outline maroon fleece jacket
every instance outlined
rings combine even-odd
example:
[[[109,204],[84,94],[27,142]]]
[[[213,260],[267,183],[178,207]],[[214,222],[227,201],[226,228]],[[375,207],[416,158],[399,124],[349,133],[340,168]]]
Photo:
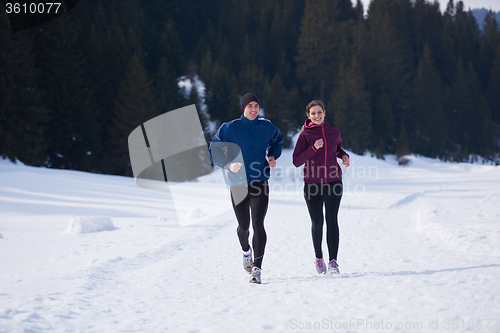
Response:
[[[339,130],[329,125],[326,121],[320,125],[316,125],[308,118],[305,122],[303,130],[300,134],[293,153],[293,163],[297,168],[305,163],[304,172],[304,181],[307,183],[320,183],[333,182],[342,180],[342,171],[336,159],[345,155],[349,156],[341,147],[341,135]],[[319,139],[323,139],[324,143],[323,147],[316,150],[313,144]]]

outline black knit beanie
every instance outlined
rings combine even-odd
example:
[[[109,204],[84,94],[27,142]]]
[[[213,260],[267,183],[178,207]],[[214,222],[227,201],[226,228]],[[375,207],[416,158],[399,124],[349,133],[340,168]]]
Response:
[[[246,107],[250,102],[254,101],[258,103],[260,107],[260,102],[259,98],[254,94],[252,93],[248,93],[246,94],[240,98],[240,103],[241,111],[243,112]]]

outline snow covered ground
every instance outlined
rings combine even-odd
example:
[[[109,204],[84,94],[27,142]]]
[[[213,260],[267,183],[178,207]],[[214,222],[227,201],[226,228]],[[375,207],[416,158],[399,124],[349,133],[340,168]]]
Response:
[[[232,210],[210,219],[200,208],[202,203],[212,200],[214,206],[226,204],[229,197],[213,176],[186,185],[183,202],[188,216],[201,221],[181,228],[169,190],[142,190],[129,178],[29,167],[0,160],[0,332],[393,332],[500,332],[500,167],[451,163],[413,157],[410,166],[401,167],[389,156],[385,161],[351,154],[351,168],[343,168],[345,191],[339,215],[341,238],[339,254],[340,277],[315,275],[309,217],[302,195],[302,180],[291,164],[291,151],[284,151],[271,183],[272,192],[266,222],[268,238],[261,285],[250,284],[248,274],[242,269],[241,254],[235,231],[236,225]]]

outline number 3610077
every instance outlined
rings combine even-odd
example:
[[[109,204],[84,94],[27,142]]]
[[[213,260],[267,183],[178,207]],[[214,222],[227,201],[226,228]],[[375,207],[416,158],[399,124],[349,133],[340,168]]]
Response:
[[[25,14],[35,14],[54,13],[58,13],[61,3],[32,3],[28,4],[26,3],[22,4],[18,3],[6,3],[6,13],[9,14],[13,13],[16,14],[22,13]]]

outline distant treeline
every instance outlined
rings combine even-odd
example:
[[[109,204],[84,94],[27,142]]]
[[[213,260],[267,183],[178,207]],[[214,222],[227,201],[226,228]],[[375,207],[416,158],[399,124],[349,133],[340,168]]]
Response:
[[[485,8],[475,8],[477,9],[472,9],[472,12],[474,16],[475,17],[480,29],[482,29],[484,24],[484,20],[490,11],[491,10],[489,10]],[[498,22],[500,22],[500,11],[496,12],[493,12],[497,21]]]
[[[400,155],[411,153],[457,161],[468,160],[471,155],[498,160],[500,136],[500,29],[493,13],[488,13],[481,31],[471,11],[464,11],[463,3],[450,0],[445,13],[440,12],[438,3],[421,0],[372,0],[366,14],[359,0],[354,7],[350,0],[259,0],[247,1],[225,0],[124,0],[118,1],[82,0],[71,12],[55,20],[27,31],[12,34],[4,10],[0,10],[0,154],[13,160],[17,159],[29,165],[73,169],[102,173],[130,175],[127,141],[129,133],[143,122],[165,112],[201,101],[195,89],[187,96],[179,91],[178,80],[182,75],[192,79],[198,76],[205,85],[206,113],[199,113],[209,141],[213,135],[207,125],[209,120],[219,124],[240,116],[238,97],[250,91],[260,96],[265,115],[285,134],[287,147],[305,119],[305,105],[316,97],[325,101],[327,121],[341,130],[344,147],[358,153],[369,151],[380,157],[391,152]]]

